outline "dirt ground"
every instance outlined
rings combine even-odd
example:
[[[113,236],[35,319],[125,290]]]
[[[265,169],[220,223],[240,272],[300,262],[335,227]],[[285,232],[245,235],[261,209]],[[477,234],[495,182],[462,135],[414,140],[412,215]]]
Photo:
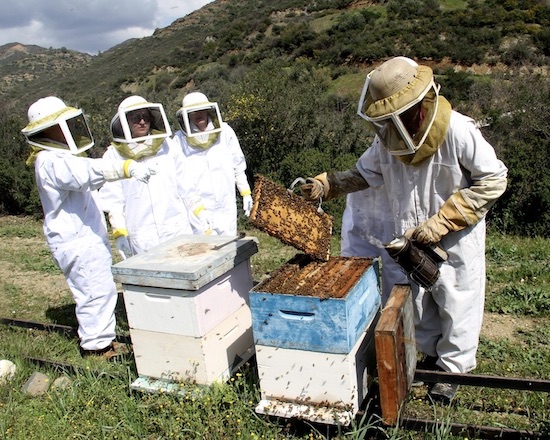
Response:
[[[31,320],[42,322],[48,322],[49,310],[72,304],[72,296],[63,276],[60,272],[53,267],[53,261],[44,240],[41,236],[28,238],[5,236],[0,238],[0,292],[0,318]],[[537,320],[526,317],[517,317],[486,312],[482,329],[481,336],[492,340],[507,339],[513,340],[518,330],[531,330],[537,326]],[[17,218],[2,217],[0,221],[2,225],[18,223]],[[46,272],[28,270],[34,265],[47,265],[50,269]]]

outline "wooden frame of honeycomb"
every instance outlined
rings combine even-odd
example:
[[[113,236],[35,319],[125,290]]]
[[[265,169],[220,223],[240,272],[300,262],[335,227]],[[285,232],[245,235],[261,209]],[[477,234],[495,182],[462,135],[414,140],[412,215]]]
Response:
[[[331,238],[333,227],[333,217],[325,213],[319,212],[317,208],[302,197],[273,182],[261,175],[256,175],[253,196],[254,202],[249,219],[252,225],[285,243],[294,247],[315,259],[323,261],[329,261]]]

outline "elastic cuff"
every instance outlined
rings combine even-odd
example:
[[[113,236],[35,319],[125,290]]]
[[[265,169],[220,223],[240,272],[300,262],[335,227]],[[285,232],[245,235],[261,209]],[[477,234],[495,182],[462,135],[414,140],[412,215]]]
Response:
[[[199,214],[204,210],[205,210],[205,206],[203,205],[200,206],[195,209],[194,209],[193,213],[197,218]]]
[[[113,238],[115,238],[115,239],[121,236],[128,236],[128,232],[127,229],[123,228],[118,228],[113,230]]]
[[[130,159],[128,159],[124,161],[123,166],[124,175],[127,179],[128,178],[132,176],[129,174],[129,167],[134,160]]]
[[[244,190],[239,194],[243,197],[246,196],[251,195],[251,190],[249,189],[248,190]]]

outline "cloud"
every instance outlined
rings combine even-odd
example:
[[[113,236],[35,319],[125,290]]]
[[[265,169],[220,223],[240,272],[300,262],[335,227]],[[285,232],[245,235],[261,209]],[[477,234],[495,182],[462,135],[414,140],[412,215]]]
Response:
[[[32,44],[48,48],[66,48],[94,54],[108,49],[130,38],[139,38],[151,35],[156,28],[166,27],[176,20],[203,6],[213,0],[88,0],[84,2],[77,0],[4,0],[3,11],[0,15],[0,45],[17,42],[28,45]]]

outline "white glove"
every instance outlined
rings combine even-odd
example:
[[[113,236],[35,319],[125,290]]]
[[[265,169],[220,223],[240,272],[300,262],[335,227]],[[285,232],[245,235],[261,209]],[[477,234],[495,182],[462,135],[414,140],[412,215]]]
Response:
[[[242,199],[243,205],[243,209],[246,216],[249,217],[253,206],[253,200],[251,195],[245,195],[247,196],[243,196],[243,201]]]
[[[133,255],[127,236],[121,235],[115,239],[117,249],[122,258],[125,260],[129,257]]]
[[[138,180],[144,183],[148,183],[150,176],[156,174],[156,170],[153,166],[146,163],[141,163],[136,161],[132,161],[128,167],[128,174]]]
[[[202,225],[203,230],[205,235],[211,235],[213,230],[213,222],[211,216],[211,215],[206,209],[202,209],[197,216]]]

